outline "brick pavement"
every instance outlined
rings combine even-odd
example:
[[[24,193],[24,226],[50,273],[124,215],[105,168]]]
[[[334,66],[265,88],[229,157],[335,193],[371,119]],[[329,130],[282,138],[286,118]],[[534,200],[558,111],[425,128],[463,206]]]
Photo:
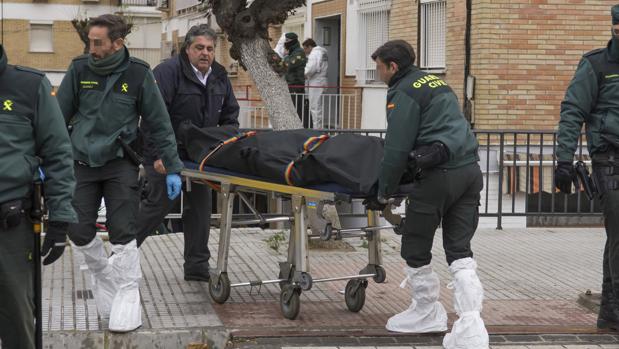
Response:
[[[410,299],[409,291],[399,288],[404,265],[399,255],[398,236],[386,231],[383,235],[384,266],[387,271],[387,283],[381,284],[369,283],[365,308],[359,313],[350,313],[344,304],[342,290],[346,282],[317,283],[311,291],[303,292],[300,317],[294,321],[284,320],[279,309],[279,287],[265,284],[261,289],[244,287],[233,289],[229,301],[223,305],[211,304],[206,285],[198,282],[185,282],[182,278],[182,235],[174,234],[149,238],[142,248],[143,281],[141,285],[144,325],[141,333],[196,329],[191,338],[201,337],[200,329],[214,327],[227,329],[237,338],[285,336],[292,338],[301,336],[301,342],[317,336],[343,338],[368,336],[380,341],[405,341],[412,337],[391,334],[384,330],[384,323],[389,316],[408,307]],[[589,289],[598,291],[601,283],[601,260],[604,238],[602,229],[480,229],[472,244],[479,267],[479,274],[486,290],[483,317],[493,335],[565,333],[580,334],[595,333],[595,315],[576,303],[578,294]],[[105,327],[97,318],[88,280],[89,272],[83,268],[83,259],[69,248],[59,262],[44,268],[44,328],[47,337],[74,336],[87,333],[97,336]],[[265,241],[276,232],[256,229],[234,229],[230,253],[230,278],[232,282],[276,278],[278,262],[285,260],[285,245],[277,252],[268,248]],[[348,240],[354,251],[312,249],[310,253],[311,272],[314,278],[355,274],[367,264],[367,250],[360,239]],[[450,290],[446,287],[450,279],[441,246],[440,232],[433,248],[434,266],[442,281],[441,299],[450,314],[450,322],[454,319]],[[217,253],[218,230],[212,232],[211,250],[214,257]],[[421,344],[439,345],[441,336],[430,336],[434,342]],[[416,342],[400,343],[413,348]],[[495,344],[515,343],[507,340]],[[535,343],[543,340],[533,336]]]
[[[582,331],[594,332],[595,315],[575,303],[578,294],[589,289],[598,290],[601,280],[601,252],[603,248],[603,231],[599,229],[549,229],[507,230],[481,229],[472,243],[479,265],[479,274],[487,293],[483,316],[489,328],[496,332],[509,331],[509,328],[518,327],[520,331]],[[384,264],[388,275],[386,284],[371,283],[367,290],[366,307],[357,315],[346,310],[341,292],[346,281],[316,284],[313,289],[302,294],[300,318],[293,322],[283,319],[278,306],[279,288],[274,285],[263,286],[260,290],[247,288],[234,288],[228,302],[223,305],[214,304],[214,308],[226,326],[248,334],[264,332],[263,324],[268,322],[272,331],[291,334],[299,332],[299,327],[337,333],[362,329],[384,335],[383,326],[389,316],[408,307],[410,300],[409,291],[398,287],[404,276],[402,269],[404,265],[399,255],[399,238],[390,232],[383,235]],[[273,279],[277,274],[277,262],[285,259],[285,246],[278,252],[269,249],[264,241],[274,232],[256,230],[234,233],[232,240],[230,258],[230,278],[233,283],[260,279]],[[355,248],[354,252],[315,250],[309,252],[313,278],[355,274],[367,263],[367,253],[360,241],[348,240]],[[442,281],[441,299],[450,313],[450,321],[454,318],[450,290],[446,287],[450,279],[441,246],[440,232],[435,239],[433,264]]]

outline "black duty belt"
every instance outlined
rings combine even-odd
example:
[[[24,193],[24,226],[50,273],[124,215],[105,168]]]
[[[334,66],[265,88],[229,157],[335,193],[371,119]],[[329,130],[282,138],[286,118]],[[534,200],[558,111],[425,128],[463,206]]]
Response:
[[[28,213],[31,207],[31,201],[24,199],[17,199],[15,200],[11,200],[0,204],[0,230],[7,230],[13,228],[17,226],[21,223],[21,220],[26,213]]]

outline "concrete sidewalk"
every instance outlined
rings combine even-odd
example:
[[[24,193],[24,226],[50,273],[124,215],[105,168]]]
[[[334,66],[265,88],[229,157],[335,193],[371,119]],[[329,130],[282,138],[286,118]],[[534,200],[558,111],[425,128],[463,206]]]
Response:
[[[347,281],[316,283],[312,289],[301,294],[301,313],[296,321],[285,320],[279,309],[279,286],[266,284],[260,288],[233,288],[228,303],[221,305],[211,303],[207,284],[183,281],[182,262],[183,236],[179,233],[148,238],[142,249],[143,280],[141,286],[144,326],[134,333],[123,335],[110,334],[98,318],[82,257],[69,248],[60,261],[44,269],[44,326],[46,341],[54,348],[103,348],[105,342],[109,348],[142,347],[181,348],[190,343],[210,343],[209,348],[222,347],[230,334],[234,339],[296,337],[307,342],[314,337],[337,338],[363,337],[389,339],[410,337],[387,332],[383,326],[390,316],[407,308],[411,302],[409,290],[399,288],[403,275],[404,264],[399,255],[399,237],[389,231],[383,231],[383,256],[388,280],[382,284],[369,283],[365,306],[358,314],[347,311],[342,291]],[[601,284],[601,261],[605,238],[603,229],[509,229],[501,231],[485,228],[478,231],[472,244],[479,267],[479,274],[486,291],[483,316],[490,333],[498,336],[517,334],[598,334],[595,324],[596,315],[576,303],[578,295],[587,290],[598,291]],[[286,259],[286,243],[276,251],[265,242],[278,232],[249,229],[234,229],[231,242],[229,276],[232,282],[277,278],[278,262]],[[328,277],[357,274],[367,263],[367,249],[362,239],[353,239],[339,245],[339,249],[310,249],[310,265],[313,278]],[[447,288],[450,278],[442,249],[440,230],[435,238],[433,266],[442,280],[441,300],[449,313],[450,323],[456,318],[451,304],[452,290]],[[211,236],[211,253],[217,257],[218,230],[214,229]],[[431,336],[435,342],[426,344],[440,345],[441,335]],[[613,334],[600,334],[605,338],[617,342]],[[414,342],[404,345],[410,349]],[[400,345],[393,341],[384,344]]]

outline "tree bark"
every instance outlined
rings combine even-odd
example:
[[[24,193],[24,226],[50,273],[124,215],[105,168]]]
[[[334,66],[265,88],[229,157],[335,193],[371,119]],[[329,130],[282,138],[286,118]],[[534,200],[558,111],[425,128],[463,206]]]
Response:
[[[274,130],[298,129],[303,127],[291,99],[286,81],[280,75],[274,71],[268,61],[267,54],[274,53],[271,48],[267,40],[259,37],[251,39],[245,39],[240,42],[239,49],[242,61],[252,77],[265,104],[269,116],[269,120]]]
[[[248,0],[208,0],[219,25],[226,33],[229,41],[233,43],[230,53],[232,58],[240,61],[241,66],[250,73],[266,106],[270,122],[274,130],[295,129],[303,127],[290,96],[287,84],[282,76],[285,68],[279,57],[271,48],[269,44],[268,26],[274,24],[282,24],[295,8],[305,5],[305,0],[255,0],[248,5]]]

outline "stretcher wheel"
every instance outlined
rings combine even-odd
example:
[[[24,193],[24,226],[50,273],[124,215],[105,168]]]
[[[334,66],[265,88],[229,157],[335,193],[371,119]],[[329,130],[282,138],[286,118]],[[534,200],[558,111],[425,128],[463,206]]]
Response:
[[[320,237],[322,241],[327,241],[331,239],[332,235],[333,228],[331,223],[327,223]]]
[[[285,318],[292,320],[296,319],[300,311],[300,294],[301,290],[291,285],[286,285],[282,290],[280,294],[280,307],[283,314]]]
[[[381,266],[376,266],[375,269],[375,274],[376,274],[373,278],[373,280],[377,283],[382,283],[385,281],[386,277],[386,273],[385,269]]]
[[[219,278],[211,277],[209,281],[209,292],[212,299],[217,303],[222,304],[226,302],[230,295],[231,289],[231,284],[229,279],[226,273],[221,273]],[[216,283],[215,279],[219,279]]]
[[[354,280],[349,280],[345,288],[345,301],[348,308],[351,312],[359,312],[363,308],[365,301],[365,290],[367,286],[367,280],[352,279]]]
[[[299,285],[303,291],[307,291],[311,289],[313,285],[313,280],[310,274],[306,273],[307,272],[303,272],[300,274]]]

